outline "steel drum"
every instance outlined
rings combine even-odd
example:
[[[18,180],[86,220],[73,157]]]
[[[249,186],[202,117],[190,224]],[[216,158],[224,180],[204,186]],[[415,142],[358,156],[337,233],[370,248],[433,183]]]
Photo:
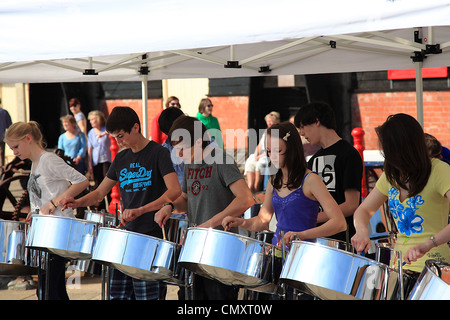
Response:
[[[186,237],[185,244],[182,249],[178,262],[179,265],[200,275],[217,280],[228,285],[235,285],[249,287],[256,287],[261,286],[269,282],[268,278],[271,272],[271,253],[273,246],[262,241],[229,232],[205,228],[189,228]]]
[[[49,252],[70,259],[90,259],[92,256],[92,252],[98,229],[96,223],[79,219],[60,216],[34,214],[31,217],[31,222],[26,241],[26,246],[36,250]]]
[[[112,267],[134,278],[147,281],[152,280],[170,280],[173,276],[173,271],[175,264],[175,255],[176,245],[177,244],[154,237],[121,229],[101,227],[99,231],[92,258],[95,261]]]
[[[281,273],[280,281],[309,294],[324,300],[358,299],[369,300],[390,300],[396,294],[394,289],[399,281],[398,273],[382,263],[349,252],[315,243],[303,241],[292,241],[291,248]]]
[[[266,274],[263,278],[268,282],[261,286],[254,287],[248,288],[249,290],[262,293],[275,294],[278,292],[278,280],[282,265],[281,258],[276,258],[275,255],[276,250],[282,251],[277,248],[273,247],[272,250],[269,250],[270,258],[271,259],[266,261],[267,265],[265,269],[267,270]],[[255,238],[260,241],[261,241],[271,245],[274,234],[275,233],[267,230],[259,232],[255,233]],[[276,259],[280,259],[280,262],[276,261]]]
[[[118,225],[117,216],[114,214],[112,214],[101,211],[97,212],[90,210],[85,210],[85,214],[84,218],[85,220],[97,223],[98,227],[112,227],[116,226],[116,222]],[[92,274],[99,273],[100,266],[95,264],[92,260],[81,260],[73,261],[70,267],[72,270],[76,270],[81,271]]]
[[[184,214],[183,215],[173,216],[167,221],[164,227],[165,230],[166,240],[171,242],[175,244],[174,260],[175,264],[173,268],[173,274],[171,278],[165,280],[163,281],[174,285],[183,286],[185,285],[185,278],[186,274],[184,268],[178,265],[178,259],[190,224],[189,221]]]
[[[116,219],[116,215],[104,212],[96,212],[89,210],[85,210],[85,215],[84,219],[87,221],[95,222],[100,226],[104,227],[111,226],[115,226]]]
[[[274,294],[278,293],[279,286],[278,281],[282,268],[283,262],[276,262],[277,257],[272,257],[272,273],[270,279],[271,282],[267,284],[260,287],[253,288],[250,290],[260,292]],[[346,242],[329,238],[318,238],[314,241],[320,244],[326,246],[348,251],[352,251],[351,245],[347,244]],[[267,231],[263,231],[256,233],[256,239],[263,241],[267,243],[271,243],[275,232]],[[273,252],[280,249],[275,248]]]
[[[166,240],[175,243],[180,246],[182,246],[188,229],[190,224],[188,219],[181,215],[178,217],[171,216],[168,220],[164,226],[166,236]]]
[[[33,264],[33,253],[25,247],[26,237],[29,228],[29,224],[25,222],[4,220],[0,219],[0,275],[29,275],[37,273],[37,268]]]
[[[355,253],[355,252],[350,243],[347,243],[344,241],[328,238],[317,238],[315,242],[316,243],[329,247],[330,247],[346,251]]]
[[[417,280],[407,300],[450,300],[450,264],[435,260],[426,260],[424,269]]]

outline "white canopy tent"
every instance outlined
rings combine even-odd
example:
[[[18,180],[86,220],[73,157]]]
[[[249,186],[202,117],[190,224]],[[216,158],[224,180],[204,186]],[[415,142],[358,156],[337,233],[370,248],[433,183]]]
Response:
[[[89,81],[142,81],[144,107],[147,100],[147,80],[179,78],[207,78],[326,73],[416,68],[417,88],[418,120],[423,123],[421,71],[423,67],[450,66],[450,1],[438,0],[345,0],[341,1],[323,0],[310,1],[300,0],[281,0],[215,1],[195,0],[191,1],[161,0],[144,1],[134,0],[13,0],[0,3],[0,83],[76,82]]]

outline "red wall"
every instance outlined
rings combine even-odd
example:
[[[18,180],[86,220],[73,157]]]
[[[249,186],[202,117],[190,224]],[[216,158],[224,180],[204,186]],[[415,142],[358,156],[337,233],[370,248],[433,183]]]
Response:
[[[417,117],[415,92],[390,92],[388,93],[360,93],[352,95],[352,111],[353,127],[362,127],[365,132],[364,140],[366,150],[379,149],[377,136],[374,129],[385,121],[388,115],[401,112]],[[437,91],[435,92],[424,92],[424,130],[437,138],[443,146],[450,147],[450,91]],[[226,129],[241,129],[245,132],[248,128],[248,110],[249,98],[245,96],[233,97],[210,97],[214,105],[213,115],[218,118],[224,137],[224,142],[226,145]],[[136,110],[142,121],[142,100],[108,100],[106,104],[109,112],[116,106],[129,106]],[[162,99],[148,99],[149,134],[151,130],[151,122],[154,116],[162,110]],[[239,149],[247,146],[238,145]]]
[[[245,131],[248,129],[248,106],[249,98],[245,96],[240,97],[211,97],[214,106],[213,115],[218,118],[223,135],[223,139],[226,147],[226,129],[241,129]],[[141,123],[143,122],[142,115],[142,101],[137,99],[138,100],[127,99],[129,100],[107,100],[106,107],[108,114],[115,106],[128,106],[134,109],[140,117]],[[148,99],[148,132],[151,133],[151,126],[152,120],[163,108],[162,99]],[[237,148],[245,148],[247,143],[247,139],[245,139],[245,145],[238,145]]]
[[[352,109],[353,127],[362,127],[365,132],[365,149],[369,150],[378,149],[378,140],[374,129],[385,121],[388,115],[398,113],[405,113],[417,117],[415,92],[394,92],[392,93],[362,93],[354,94],[352,98]],[[443,146],[450,147],[450,92],[437,91],[435,92],[424,92],[423,97],[424,103],[424,131],[435,136],[440,141]]]
[[[143,123],[142,112],[142,100],[138,99],[122,99],[118,100],[106,100],[106,108],[109,114],[114,107],[119,106],[126,106],[130,107],[135,110],[139,117],[141,124]],[[151,123],[153,119],[162,109],[162,99],[149,99],[147,103],[148,103],[148,132],[150,135],[151,129]]]
[[[226,131],[228,129],[241,129],[245,132],[248,128],[248,106],[249,100],[248,96],[235,96],[233,97],[210,97],[211,100],[214,106],[213,111],[213,115],[218,118],[219,123],[222,132],[225,148],[229,148],[233,146],[227,146]],[[238,144],[236,139],[234,144],[236,148],[243,148],[247,147],[247,139],[238,139],[246,144]]]

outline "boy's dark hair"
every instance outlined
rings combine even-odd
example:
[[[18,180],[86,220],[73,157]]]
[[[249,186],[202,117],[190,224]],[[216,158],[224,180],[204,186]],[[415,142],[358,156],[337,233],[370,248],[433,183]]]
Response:
[[[297,128],[303,126],[312,124],[319,120],[321,124],[326,128],[336,130],[336,125],[335,114],[333,110],[330,105],[324,102],[317,101],[309,103],[300,107],[294,118],[294,123]]]
[[[173,146],[183,141],[183,133],[186,133],[190,140],[188,143],[190,147],[194,146],[196,140],[200,138],[203,140],[202,145],[202,149],[206,148],[210,143],[209,135],[207,134],[207,130],[205,126],[201,121],[196,118],[183,115],[177,118],[172,125],[169,131],[168,136],[171,145]],[[181,130],[177,132],[180,129],[186,130],[184,132],[180,132]],[[209,139],[205,140],[206,136]],[[201,132],[201,136],[199,135]]]
[[[161,112],[160,116],[158,120],[158,124],[160,129],[164,134],[168,135],[168,134],[173,123],[176,119],[184,114],[179,107],[169,107]]]
[[[137,123],[139,126],[139,134],[141,131],[141,126],[139,118],[136,112],[132,108],[125,106],[119,106],[114,108],[108,117],[106,124],[106,128],[107,132],[112,133],[122,130],[128,133],[130,133],[133,126]]]
[[[425,133],[425,144],[426,144],[429,155],[432,158],[436,158],[440,159],[442,156],[441,157],[442,150],[442,146],[440,142],[432,135],[427,133]]]

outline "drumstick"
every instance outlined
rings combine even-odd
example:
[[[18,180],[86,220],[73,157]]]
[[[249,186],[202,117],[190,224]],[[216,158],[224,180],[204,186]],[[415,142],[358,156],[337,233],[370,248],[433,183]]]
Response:
[[[63,205],[61,210],[63,211],[67,209],[67,203]]]
[[[224,231],[228,231],[232,228],[228,225],[230,224],[227,224],[224,229]]]
[[[165,227],[164,229],[164,224],[161,225],[163,236],[163,240],[168,240],[166,238]]]

